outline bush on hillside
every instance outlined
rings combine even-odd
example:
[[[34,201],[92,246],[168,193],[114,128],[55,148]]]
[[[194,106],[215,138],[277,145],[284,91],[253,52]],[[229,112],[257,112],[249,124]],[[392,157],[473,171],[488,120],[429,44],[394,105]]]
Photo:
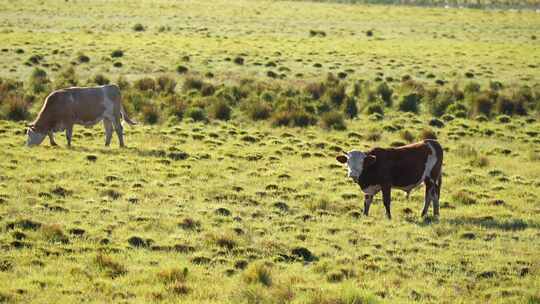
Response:
[[[398,104],[398,109],[403,112],[407,112],[418,113],[421,97],[419,94],[415,93],[409,93],[411,94],[404,95]]]

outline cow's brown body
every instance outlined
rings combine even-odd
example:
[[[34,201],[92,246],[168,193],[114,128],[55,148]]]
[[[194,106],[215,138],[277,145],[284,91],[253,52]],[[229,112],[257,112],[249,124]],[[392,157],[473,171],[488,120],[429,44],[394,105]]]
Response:
[[[370,205],[375,194],[382,190],[387,217],[391,218],[390,204],[391,200],[391,188],[403,189],[407,194],[423,182],[426,187],[425,203],[422,215],[426,216],[430,203],[433,202],[435,216],[439,216],[439,201],[442,179],[443,150],[438,142],[434,140],[424,140],[424,141],[396,148],[376,148],[364,153],[356,151],[349,152],[347,156],[338,156],[337,160],[350,166],[349,174],[361,188],[365,195],[364,214],[368,215]],[[361,162],[361,168],[353,168],[357,162]]]
[[[121,102],[120,89],[115,85],[106,85],[97,87],[75,87],[58,90],[53,92],[47,97],[43,106],[35,121],[30,126],[28,133],[29,138],[28,145],[35,145],[40,143],[46,135],[48,135],[52,145],[56,145],[52,133],[65,130],[68,146],[71,146],[72,131],[75,124],[86,126],[91,126],[103,120],[106,133],[106,145],[109,145],[112,137],[113,127],[118,136],[120,146],[124,146],[123,135],[123,129],[121,123],[122,118],[130,124],[135,124],[128,117],[123,109]]]

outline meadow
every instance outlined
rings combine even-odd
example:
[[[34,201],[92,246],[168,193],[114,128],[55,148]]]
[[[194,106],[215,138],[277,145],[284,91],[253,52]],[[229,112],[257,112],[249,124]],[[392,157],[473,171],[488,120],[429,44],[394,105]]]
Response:
[[[540,15],[533,11],[483,10],[279,1],[0,1],[0,246],[0,303],[102,302],[127,303],[460,303],[540,303],[540,43],[536,38]],[[400,190],[393,190],[393,220],[386,220],[380,196],[375,199],[369,218],[362,215],[363,195],[334,157],[344,150],[401,145],[427,138],[437,138],[445,150],[440,218],[420,217],[424,188],[415,190],[408,199]],[[50,90],[71,85],[91,85],[117,82],[123,91],[125,107],[140,125],[125,128],[127,149],[118,148],[115,136],[111,148],[105,148],[103,127],[75,127],[73,148],[66,148],[64,135],[57,134],[58,148],[46,143],[31,149],[24,147],[26,123],[32,121]]]

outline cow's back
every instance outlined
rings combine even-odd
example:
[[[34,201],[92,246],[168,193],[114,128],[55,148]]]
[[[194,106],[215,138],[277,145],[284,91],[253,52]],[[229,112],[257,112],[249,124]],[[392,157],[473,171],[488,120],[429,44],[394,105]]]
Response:
[[[106,108],[105,99],[107,86],[102,87],[92,87],[84,88],[74,87],[66,89],[66,96],[65,98],[69,100],[71,112],[72,112],[74,123],[79,123],[83,124],[87,123],[91,123],[101,119]]]

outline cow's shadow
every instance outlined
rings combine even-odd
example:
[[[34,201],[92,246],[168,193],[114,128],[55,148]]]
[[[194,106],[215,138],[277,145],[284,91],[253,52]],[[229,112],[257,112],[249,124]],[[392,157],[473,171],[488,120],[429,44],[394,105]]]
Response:
[[[448,219],[442,218],[438,219],[431,216],[423,218],[409,218],[407,221],[422,227],[431,226],[438,224],[448,224],[454,226],[475,226],[480,228],[507,231],[521,231],[527,229],[535,229],[540,230],[540,224],[538,221],[530,220],[526,220],[519,218],[497,218],[492,216],[472,217],[462,216]]]
[[[476,217],[466,217],[462,216],[446,220],[446,222],[452,225],[459,226],[475,226],[480,227],[486,229],[493,229],[505,231],[519,231],[527,229],[540,229],[540,223],[536,221],[532,220],[526,220],[519,218],[497,218],[492,216]]]

